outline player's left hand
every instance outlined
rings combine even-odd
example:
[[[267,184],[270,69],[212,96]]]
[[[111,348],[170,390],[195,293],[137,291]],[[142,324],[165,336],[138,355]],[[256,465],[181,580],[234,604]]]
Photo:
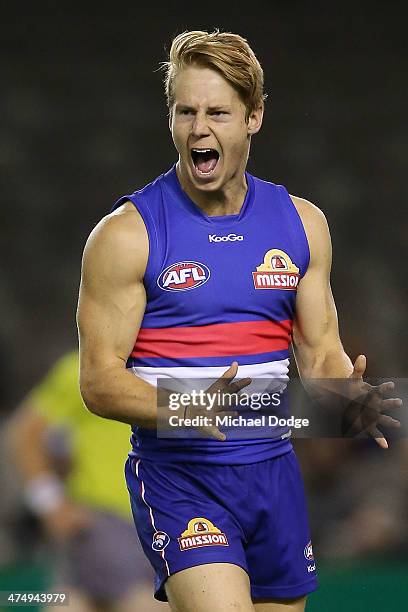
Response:
[[[399,407],[403,404],[401,398],[387,398],[384,396],[394,389],[395,385],[392,381],[386,382],[376,386],[371,385],[363,380],[363,376],[365,372],[367,361],[365,355],[359,355],[356,359],[353,366],[353,371],[350,376],[352,385],[347,389],[350,396],[350,400],[343,416],[342,429],[343,435],[357,435],[363,432],[374,438],[377,444],[384,449],[388,449],[388,443],[384,435],[378,428],[382,426],[391,427],[399,427],[401,422],[382,412],[388,410]]]

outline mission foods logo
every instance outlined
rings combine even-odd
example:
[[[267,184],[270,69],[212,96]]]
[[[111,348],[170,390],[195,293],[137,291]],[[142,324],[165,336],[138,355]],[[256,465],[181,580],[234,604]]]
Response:
[[[187,528],[178,539],[180,550],[185,551],[190,549],[208,546],[229,546],[227,538],[225,534],[221,530],[214,526],[212,522],[205,518],[201,517],[198,518],[194,518],[189,521]]]
[[[264,257],[264,262],[256,268],[256,272],[252,272],[255,289],[269,289],[296,290],[299,280],[299,268],[293,263],[291,259],[284,251],[277,249],[272,249],[267,251]]]
[[[190,261],[184,261],[173,264],[165,269],[160,275],[156,282],[161,289],[168,291],[183,291],[198,288],[210,279],[210,271],[208,267],[201,263]]]

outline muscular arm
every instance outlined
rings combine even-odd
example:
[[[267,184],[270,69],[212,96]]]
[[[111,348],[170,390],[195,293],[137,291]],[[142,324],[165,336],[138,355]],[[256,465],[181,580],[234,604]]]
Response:
[[[349,358],[344,351],[339,335],[337,314],[330,285],[331,255],[331,245],[330,236],[326,220],[322,212],[312,204],[303,199],[292,196],[293,201],[301,217],[308,239],[310,251],[310,263],[307,271],[299,284],[296,303],[296,314],[293,331],[293,348],[300,376],[304,378],[347,378],[353,373],[353,366]]]
[[[98,224],[89,237],[84,252],[77,318],[80,342],[80,387],[82,396],[88,409],[99,416],[145,427],[156,427],[157,414],[156,389],[126,370],[126,361],[134,345],[145,309],[146,299],[143,280],[148,254],[148,240],[146,230],[140,215],[131,203],[127,203],[114,213],[106,217]]]

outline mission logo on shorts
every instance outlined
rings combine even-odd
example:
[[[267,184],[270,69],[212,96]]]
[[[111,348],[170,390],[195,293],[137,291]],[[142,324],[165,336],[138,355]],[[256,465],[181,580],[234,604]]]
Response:
[[[178,538],[180,549],[182,551],[205,546],[212,546],[216,545],[221,546],[229,546],[226,535],[211,522],[205,518],[201,517],[199,518],[194,518],[189,521],[187,529],[182,533],[180,538]]]

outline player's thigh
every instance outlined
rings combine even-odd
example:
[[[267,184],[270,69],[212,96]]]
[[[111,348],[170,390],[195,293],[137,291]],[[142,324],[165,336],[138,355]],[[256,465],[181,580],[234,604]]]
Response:
[[[254,607],[256,612],[304,612],[306,604],[307,596],[289,600],[272,600],[258,601],[254,603]]]
[[[230,611],[239,612],[255,612],[251,599],[249,578],[246,572],[239,566],[227,563],[210,563],[185,569],[170,576],[166,582],[166,592],[170,606],[173,612],[226,612]]]

